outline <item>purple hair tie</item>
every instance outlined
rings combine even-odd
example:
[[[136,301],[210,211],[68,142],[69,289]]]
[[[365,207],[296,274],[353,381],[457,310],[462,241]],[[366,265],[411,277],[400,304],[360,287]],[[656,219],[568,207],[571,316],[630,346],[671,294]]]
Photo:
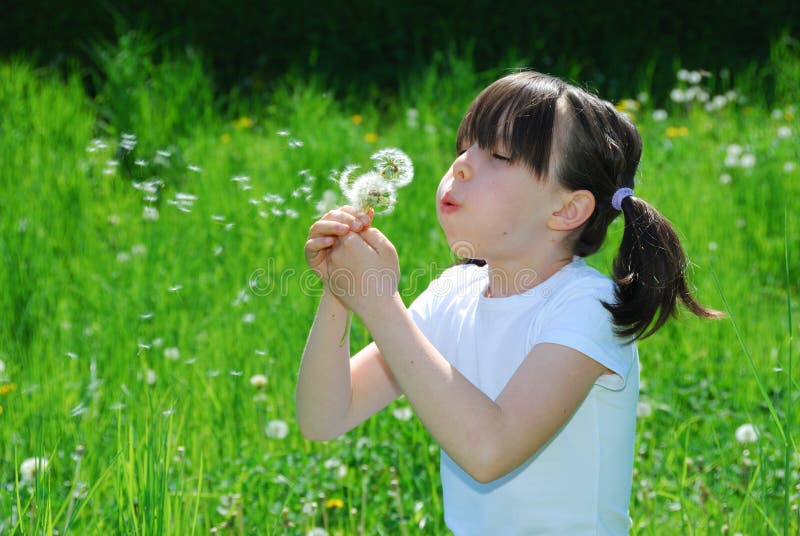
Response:
[[[630,188],[624,187],[618,189],[613,195],[611,202],[612,207],[616,210],[621,211],[622,209],[621,203],[626,197],[634,195],[634,191]]]

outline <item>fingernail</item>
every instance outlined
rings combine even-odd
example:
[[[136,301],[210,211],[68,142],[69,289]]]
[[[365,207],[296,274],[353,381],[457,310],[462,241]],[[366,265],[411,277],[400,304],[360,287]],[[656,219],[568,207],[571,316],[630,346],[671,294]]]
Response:
[[[352,226],[354,230],[360,230],[362,227],[362,223],[359,221],[357,220],[356,219],[352,225]]]

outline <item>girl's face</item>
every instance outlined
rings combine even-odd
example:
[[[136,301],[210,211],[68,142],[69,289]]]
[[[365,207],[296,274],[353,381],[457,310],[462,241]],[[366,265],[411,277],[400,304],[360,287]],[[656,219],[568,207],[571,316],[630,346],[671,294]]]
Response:
[[[549,216],[562,207],[561,195],[565,191],[552,180],[540,180],[523,164],[510,162],[503,147],[494,150],[484,149],[474,144],[468,147],[461,147],[457,157],[440,182],[436,197],[438,218],[452,251],[461,257],[487,260],[490,264],[513,261],[523,262],[553,243],[547,224]]]

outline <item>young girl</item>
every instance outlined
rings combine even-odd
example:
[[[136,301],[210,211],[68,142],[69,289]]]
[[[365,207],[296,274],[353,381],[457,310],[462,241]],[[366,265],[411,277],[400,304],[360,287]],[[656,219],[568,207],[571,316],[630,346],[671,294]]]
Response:
[[[717,317],[719,313],[699,305],[690,294],[684,273],[687,262],[673,228],[651,205],[633,195],[634,178],[641,154],[641,139],[634,125],[608,103],[559,79],[534,72],[522,72],[502,78],[485,89],[472,103],[458,130],[455,160],[436,191],[437,216],[453,252],[474,261],[448,269],[407,309],[398,294],[399,267],[396,251],[387,238],[370,225],[371,218],[348,206],[330,212],[312,226],[305,247],[308,263],[324,281],[324,292],[305,348],[297,386],[297,414],[301,432],[311,440],[337,438],[403,394],[442,449],[441,471],[446,523],[456,535],[556,534],[561,535],[620,535],[628,532],[639,370],[636,340],[653,334],[675,312],[678,299],[699,317]],[[584,264],[583,258],[601,248],[608,226],[622,212],[626,225],[612,280]],[[360,317],[375,341],[350,358],[349,348],[338,343],[345,326],[348,308]]]

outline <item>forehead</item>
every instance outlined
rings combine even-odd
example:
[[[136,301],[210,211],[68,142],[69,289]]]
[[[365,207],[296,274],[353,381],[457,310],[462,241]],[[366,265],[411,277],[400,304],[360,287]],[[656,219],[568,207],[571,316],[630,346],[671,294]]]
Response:
[[[543,78],[523,73],[519,76],[510,76],[496,82],[483,91],[472,103],[459,128],[457,142],[460,148],[467,143],[475,143],[486,148],[505,148],[513,159],[521,162],[538,174],[543,175],[547,172],[557,110],[562,88],[555,86],[549,77]]]

